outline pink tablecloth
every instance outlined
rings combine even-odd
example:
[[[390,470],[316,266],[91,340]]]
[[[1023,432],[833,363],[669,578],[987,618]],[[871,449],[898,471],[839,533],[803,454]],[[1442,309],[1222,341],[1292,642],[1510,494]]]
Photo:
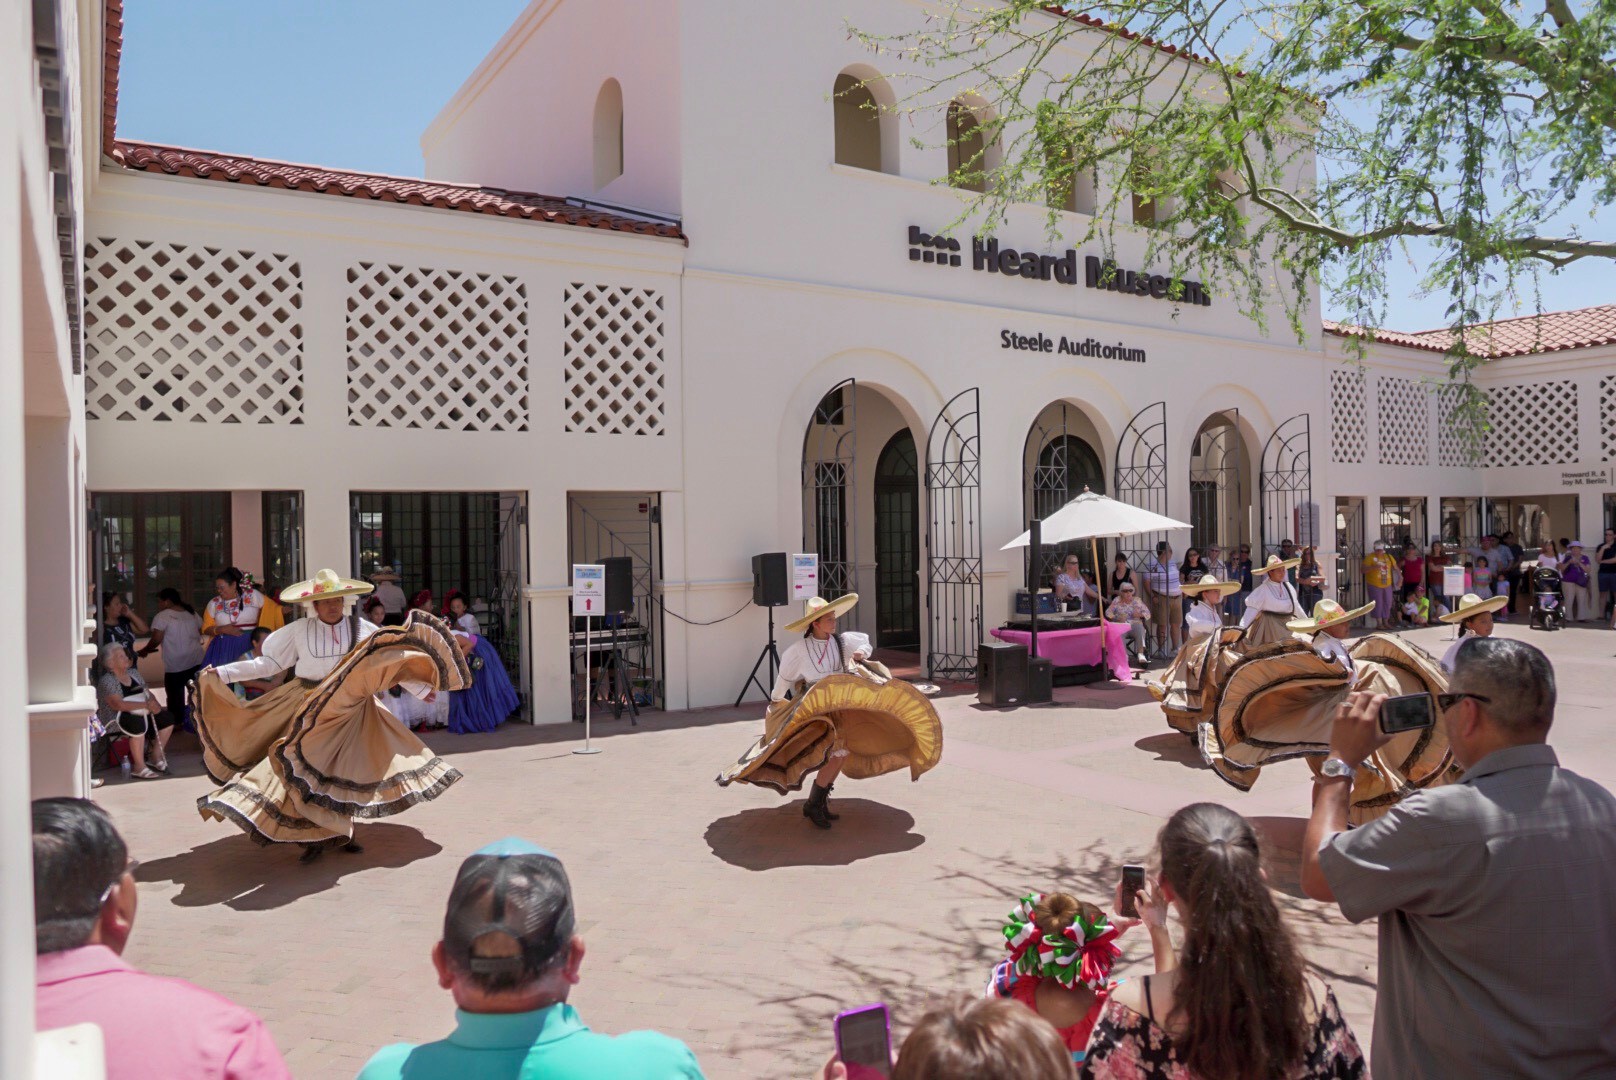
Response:
[[[1077,629],[1039,631],[1037,655],[1050,659],[1057,668],[1101,663],[1101,626]],[[1102,624],[1105,636],[1106,654],[1112,672],[1120,681],[1131,681],[1132,674],[1125,642],[1127,624],[1108,621]],[[1031,638],[1029,630],[993,629],[989,632],[1001,641],[1028,646]]]

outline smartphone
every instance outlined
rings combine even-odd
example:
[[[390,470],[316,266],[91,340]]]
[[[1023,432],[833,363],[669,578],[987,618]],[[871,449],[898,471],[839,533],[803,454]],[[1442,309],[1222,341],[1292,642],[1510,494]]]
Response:
[[[1381,705],[1378,721],[1380,733],[1389,735],[1431,727],[1435,721],[1435,709],[1432,695],[1428,693],[1417,693],[1387,698]]]
[[[1122,874],[1121,893],[1119,914],[1132,918],[1139,917],[1136,901],[1137,894],[1142,890],[1144,883],[1144,866],[1135,864],[1124,864]]]
[[[879,1003],[841,1012],[834,1019],[834,1030],[837,1056],[846,1067],[851,1080],[863,1078],[888,1078],[891,1074],[891,1055],[889,1014],[886,1005]]]

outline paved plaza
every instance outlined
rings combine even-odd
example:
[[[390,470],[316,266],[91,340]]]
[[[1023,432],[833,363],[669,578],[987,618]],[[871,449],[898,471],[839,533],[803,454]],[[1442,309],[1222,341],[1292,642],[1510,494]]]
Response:
[[[1256,820],[1268,841],[1269,875],[1315,969],[1333,985],[1362,1040],[1368,1044],[1376,974],[1374,926],[1351,927],[1330,908],[1299,898],[1296,853],[1311,785],[1301,762],[1271,768],[1245,796],[1217,781],[1138,684],[1060,689],[1052,706],[986,711],[965,693],[938,700],[946,735],[942,765],[913,785],[904,774],[838,785],[833,802],[843,820],[824,833],[801,818],[802,802],[750,787],[718,788],[711,778],[760,731],[760,707],[646,716],[638,728],[608,719],[595,727],[601,755],[576,757],[580,726],[507,726],[491,735],[429,739],[466,777],[442,799],[359,830],[367,850],[299,866],[295,849],[259,849],[235,828],[200,820],[193,801],[210,787],[194,754],[175,755],[176,778],[148,783],[110,781],[96,795],[112,811],[140,866],[140,916],[128,958],[153,973],[181,975],[261,1013],[297,1077],[350,1077],[380,1044],[438,1038],[452,1026],[452,1001],[436,984],[429,958],[453,873],[462,857],[495,837],[517,834],[554,849],[567,862],[588,954],[573,1002],[597,1031],[655,1028],[690,1042],[710,1078],[808,1077],[830,1051],[830,1017],[848,1005],[887,1001],[900,1039],[931,997],[953,991],[979,992],[1003,945],[997,931],[1018,892],[1059,887],[1107,904],[1121,864],[1146,858],[1162,819],[1186,802],[1220,800]],[[1616,688],[1616,632],[1576,628],[1550,636],[1516,625],[1499,630],[1546,648],[1561,679],[1555,743],[1565,764],[1616,789],[1616,753],[1607,734]],[[1148,940],[1139,932],[1125,937],[1121,975],[1148,970]],[[1439,655],[1451,631],[1434,627],[1407,635]]]

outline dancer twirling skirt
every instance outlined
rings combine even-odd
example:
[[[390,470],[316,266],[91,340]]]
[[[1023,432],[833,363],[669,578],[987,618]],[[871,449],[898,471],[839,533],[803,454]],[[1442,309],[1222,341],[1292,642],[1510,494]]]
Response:
[[[860,780],[907,768],[915,780],[939,761],[943,740],[939,717],[927,698],[907,682],[894,679],[884,666],[871,660],[871,645],[866,634],[835,632],[836,618],[856,605],[858,596],[850,593],[829,602],[815,596],[806,603],[804,616],[785,626],[785,632],[804,635],[785,650],[766,716],[764,735],[716,779],[720,785],[740,782],[763,785],[784,793],[800,790],[806,777],[817,773],[802,813],[818,827],[827,828],[840,816],[829,811],[829,793],[839,774]]]
[[[1245,632],[1244,640],[1248,649],[1291,638],[1291,632],[1286,625],[1287,621],[1304,619],[1307,615],[1300,602],[1295,585],[1288,580],[1288,573],[1300,564],[1300,558],[1283,559],[1271,554],[1255,575],[1262,580],[1245,598],[1245,609],[1240,625]]]
[[[1364,691],[1394,695],[1447,692],[1447,679],[1437,662],[1420,648],[1392,635],[1372,634],[1347,644],[1345,637],[1350,622],[1374,608],[1372,603],[1351,611],[1328,599],[1319,601],[1311,617],[1287,624],[1294,634],[1308,635],[1251,649],[1232,668],[1219,692],[1213,716],[1200,726],[1201,755],[1221,778],[1241,790],[1250,790],[1265,765],[1304,756],[1315,772],[1327,756],[1334,712],[1351,691]],[[1379,816],[1413,791],[1452,782],[1460,775],[1439,719],[1437,725],[1396,735],[1359,769],[1354,779],[1349,819],[1355,826]]]
[[[446,624],[425,612],[411,612],[402,626],[379,629],[352,612],[353,598],[370,591],[370,585],[323,570],[313,580],[287,588],[281,599],[312,606],[314,613],[269,635],[260,657],[204,672],[198,683],[197,718],[207,772],[222,786],[197,801],[202,817],[235,822],[257,843],[303,844],[305,861],[336,845],[359,851],[353,840],[354,820],[387,817],[440,794],[460,778],[460,773],[426,747],[391,714],[377,695],[397,685],[423,698],[465,687],[470,679],[463,652]],[[297,677],[252,702],[241,703],[227,683],[269,676],[291,667]]]
[[[1186,617],[1188,638],[1160,679],[1146,683],[1149,691],[1161,705],[1170,726],[1194,739],[1201,722],[1210,717],[1217,690],[1228,670],[1242,653],[1243,632],[1238,629],[1223,627],[1222,600],[1240,590],[1238,581],[1223,581],[1208,573],[1198,581],[1182,585],[1182,592],[1197,598]]]

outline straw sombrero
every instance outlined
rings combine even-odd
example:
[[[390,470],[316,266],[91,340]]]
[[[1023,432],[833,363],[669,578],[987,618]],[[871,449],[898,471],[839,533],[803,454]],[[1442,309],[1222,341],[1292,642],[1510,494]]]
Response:
[[[1509,596],[1499,596],[1484,600],[1475,593],[1465,593],[1452,612],[1438,616],[1441,622],[1450,624],[1459,623],[1471,617],[1484,613],[1495,612],[1507,606],[1509,602]]]
[[[1264,575],[1275,570],[1287,570],[1299,566],[1301,560],[1300,556],[1289,559],[1280,559],[1277,554],[1270,554],[1264,565],[1253,571],[1254,575]]]
[[[370,580],[377,583],[384,582],[398,582],[402,580],[394,567],[389,565],[379,565],[370,576]]]
[[[795,633],[805,630],[815,621],[827,614],[834,614],[839,617],[856,605],[859,599],[857,593],[847,593],[829,602],[816,596],[806,600],[804,616],[785,625],[784,632]]]
[[[369,594],[375,587],[366,581],[342,578],[331,569],[322,569],[312,579],[291,585],[282,591],[279,599],[284,603],[311,603],[320,600]]]
[[[1298,620],[1287,621],[1286,627],[1294,632],[1311,633],[1332,625],[1353,620],[1369,612],[1375,606],[1373,601],[1355,609],[1344,609],[1337,601],[1330,599],[1322,599],[1315,604],[1312,617]]]
[[[1195,594],[1211,591],[1216,591],[1221,596],[1227,596],[1239,591],[1241,587],[1239,581],[1226,581],[1219,579],[1214,575],[1209,574],[1194,582],[1181,584],[1181,590],[1186,593]]]

